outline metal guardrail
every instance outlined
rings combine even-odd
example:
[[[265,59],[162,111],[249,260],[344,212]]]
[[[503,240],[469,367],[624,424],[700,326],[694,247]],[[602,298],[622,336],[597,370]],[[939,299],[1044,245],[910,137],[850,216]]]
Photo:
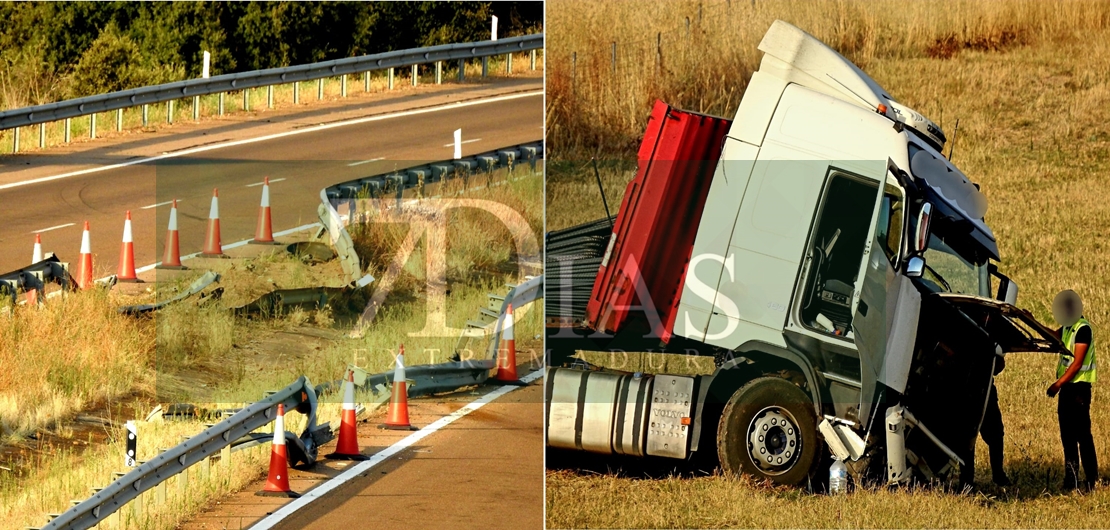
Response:
[[[354,202],[361,198],[384,199],[386,194],[393,193],[398,201],[402,200],[404,190],[428,184],[511,167],[526,161],[535,172],[537,162],[544,157],[543,142],[531,142],[493,150],[463,158],[423,164],[365,177],[330,186],[321,190],[320,218],[342,260],[354,260],[344,267],[356,272],[361,266],[347,232],[336,208],[341,202],[349,202],[352,219],[355,211]],[[472,384],[480,384],[488,378],[489,371],[496,367],[498,350],[506,311],[510,303],[515,309],[543,297],[543,275],[532,278],[512,288],[505,297],[493,330],[485,359],[461,360],[431,365],[417,365],[406,367],[406,378],[414,382],[408,391],[413,397],[449,391]],[[391,384],[394,370],[372,375],[356,367],[350,367],[355,371],[356,385],[374,387],[380,384]]]
[[[15,303],[18,292],[36,289],[41,291],[47,283],[57,283],[64,289],[70,288],[75,284],[68,271],[68,264],[62,262],[52,253],[48,253],[43,260],[23,268],[0,275],[0,298],[10,298],[11,302]]]
[[[150,86],[0,112],[0,130],[39,124],[142,105],[165,102],[184,98],[279,84],[308,81],[349,74],[444,61],[473,59],[544,48],[544,35],[540,33],[497,40],[443,45],[395,51],[310,64],[229,74]]]
[[[503,330],[504,321],[508,306],[512,304],[515,309],[544,297],[544,275],[538,275],[516,286],[507,293],[500,312],[499,317],[494,328],[493,337],[488,348],[489,358],[496,360]]]
[[[509,303],[516,309],[543,297],[543,275],[529,279],[510,290],[506,296],[494,328],[487,358],[455,361],[435,364],[406,366],[405,371],[406,379],[413,382],[408,389],[410,396],[414,397],[452,391],[465,386],[484,383],[488,378],[489,372],[496,367],[498,352],[505,316]],[[394,378],[394,370],[372,375],[357,367],[351,366],[355,376],[354,383],[358,386],[374,387],[391,384]],[[331,383],[336,386],[340,381]]]
[[[398,169],[329,186],[321,191],[321,200],[328,203],[361,198],[381,199],[389,192],[396,192],[396,199],[401,199],[403,190],[415,188],[421,185],[444,181],[454,178],[465,178],[478,173],[513,167],[518,163],[527,162],[535,172],[536,162],[544,157],[543,142],[537,141],[497,149],[466,157],[429,163]]]
[[[286,432],[290,464],[300,461],[309,464],[315,462],[318,446],[331,438],[330,426],[316,426],[317,391],[303,375],[298,380],[281,390],[249,406],[193,437],[147,461],[84,501],[72,507],[42,528],[47,529],[85,529],[96,525],[144,492],[193,465],[213,455],[275,419],[277,404],[283,404],[288,411],[297,410],[308,415],[306,428],[299,437]]]
[[[347,232],[336,208],[342,202],[349,202],[351,215],[355,212],[356,199],[363,198],[383,199],[385,194],[394,192],[398,203],[402,200],[403,192],[407,189],[417,188],[427,184],[445,181],[455,178],[467,178],[474,173],[489,172],[502,168],[512,168],[519,162],[528,162],[534,172],[538,160],[544,157],[544,146],[542,140],[493,150],[463,158],[418,165],[369,176],[333,185],[321,190],[318,215],[340,260],[348,281],[357,282],[363,278],[360,261],[353,247],[353,242]]]
[[[316,461],[318,446],[332,438],[330,426],[316,426],[317,394],[335,389],[339,381],[314,387],[303,375],[296,382],[237,412],[230,417],[144,463],[84,501],[74,506],[43,527],[50,529],[82,529],[94,526],[160,483],[229,446],[248,447],[264,443],[264,438],[250,433],[274,419],[277,404],[282,403],[287,410],[297,410],[308,414],[307,426],[299,437],[286,432],[290,464],[302,462],[308,465]],[[332,203],[356,198],[372,189],[384,190],[394,185],[400,191],[426,183],[478,172],[514,166],[519,160],[530,161],[534,171],[537,159],[543,156],[542,142],[535,142],[492,151],[463,159],[427,164],[343,183],[323,189],[320,195],[330,220],[339,230],[332,232],[333,240],[346,232]],[[530,279],[511,289],[504,299],[494,330],[487,358],[407,367],[406,377],[415,382],[410,392],[413,397],[448,391],[486,381],[497,360],[497,350],[508,305],[519,307],[543,297],[543,275]],[[356,385],[373,387],[392,383],[393,371],[370,375],[356,369]],[[53,255],[48,260],[13,273],[15,279],[25,277],[27,269],[38,267],[64,274],[65,269]],[[207,285],[216,279],[205,276],[193,286]],[[356,254],[354,267],[359,267]]]

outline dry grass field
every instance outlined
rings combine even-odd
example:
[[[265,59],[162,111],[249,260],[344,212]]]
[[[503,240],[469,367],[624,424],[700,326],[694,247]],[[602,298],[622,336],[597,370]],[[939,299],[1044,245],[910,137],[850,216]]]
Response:
[[[938,122],[951,135],[959,118],[954,160],[982,189],[990,203],[985,219],[997,235],[1003,260],[999,267],[1020,284],[1019,305],[1031,310],[1043,322],[1051,322],[1050,302],[1059,289],[1074,288],[1084,299],[1097,339],[1110,321],[1110,296],[1104,237],[1110,229],[1106,177],[1110,169],[1110,2],[773,2],[738,0],[668,2],[647,10],[635,2],[548,1],[548,129],[547,230],[555,230],[604,216],[590,159],[597,156],[610,208],[615,211],[635,167],[635,151],[652,102],[658,98],[686,109],[731,117],[762,54],[755,48],[772,21],[780,17],[813,34],[858,64],[899,100]],[[1043,394],[1054,374],[1051,357],[1015,353],[998,379],[1007,440],[1006,467],[1017,486],[1003,490],[990,486],[985,447],[980,442],[977,476],[982,492],[966,495],[934,491],[858,490],[843,498],[812,496],[796,490],[776,489],[739,479],[675,470],[676,476],[646,472],[634,463],[614,460],[613,469],[579,469],[567,462],[547,475],[548,527],[1105,527],[1110,487],[1086,495],[1061,493],[1062,460],[1054,402]],[[1098,384],[1091,410],[1103,476],[1110,476],[1110,395]],[[633,369],[698,372],[707,368],[659,357],[628,360]],[[612,64],[612,41],[618,42],[616,68]],[[657,65],[657,39],[662,39],[661,67]]]

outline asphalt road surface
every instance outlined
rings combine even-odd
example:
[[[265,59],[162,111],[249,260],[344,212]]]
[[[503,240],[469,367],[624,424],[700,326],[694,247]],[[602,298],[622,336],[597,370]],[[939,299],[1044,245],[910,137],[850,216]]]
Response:
[[[320,528],[425,528],[436,529],[473,528],[490,529],[543,528],[543,480],[542,379],[504,395],[444,427],[337,487],[273,525],[277,529]],[[182,525],[183,530],[249,528],[262,522],[269,526],[268,516],[289,503],[290,499],[255,496],[264,483],[260,481],[224,499]],[[414,426],[424,427],[478,398],[462,392],[441,398],[410,400],[410,418]],[[357,463],[320,458],[311,470],[290,470],[290,485],[295,492],[308,493]],[[383,417],[380,412],[359,425],[359,447],[367,457],[389,447],[412,433],[378,429]],[[334,441],[319,449],[322,456],[334,450]],[[482,394],[497,387],[483,386]]]
[[[345,105],[342,115],[305,107],[307,118],[234,138],[240,144],[217,148],[230,134],[194,135],[183,140],[163,139],[171,153],[199,148],[208,150],[143,163],[131,143],[142,142],[148,156],[164,154],[157,142],[129,137],[108,140],[91,161],[61,149],[25,156],[0,158],[0,274],[30,264],[35,232],[41,233],[44,249],[75,265],[78,259],[83,221],[89,221],[97,278],[117,271],[125,211],[131,210],[137,267],[161,261],[170,200],[178,199],[181,253],[185,255],[202,250],[213,188],[218,188],[222,238],[224,245],[254,237],[263,177],[269,176],[274,232],[314,223],[321,189],[330,185],[419,163],[451,158],[453,130],[463,128],[463,156],[501,147],[542,139],[543,115],[542,79],[517,79],[500,87],[442,89],[419,100],[358,102]],[[350,124],[332,121],[397,113],[405,115]],[[93,171],[48,181],[43,179],[77,171]],[[134,164],[103,170],[98,168],[120,163]],[[277,136],[254,142],[261,135]],[[244,117],[243,129],[251,124]]]

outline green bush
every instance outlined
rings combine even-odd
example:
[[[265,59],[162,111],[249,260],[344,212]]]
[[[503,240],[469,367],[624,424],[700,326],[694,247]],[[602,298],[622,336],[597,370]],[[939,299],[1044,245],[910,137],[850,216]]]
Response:
[[[129,36],[120,34],[113,23],[105,29],[81,56],[73,71],[71,95],[75,97],[93,95],[182,79],[184,75],[184,69],[171,64],[151,64],[134,41]]]

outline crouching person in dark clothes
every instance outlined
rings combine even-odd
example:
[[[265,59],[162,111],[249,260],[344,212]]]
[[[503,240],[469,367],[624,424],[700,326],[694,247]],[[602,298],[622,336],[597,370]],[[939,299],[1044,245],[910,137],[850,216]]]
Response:
[[[1011,482],[1005,473],[1003,467],[1004,429],[1001,412],[999,406],[996,387],[992,379],[984,416],[979,432],[988,449],[993,482],[1001,487],[1009,486]],[[974,470],[975,450],[973,444],[967,455],[966,466],[961,466],[961,483],[966,487],[974,484]],[[1005,363],[1000,357],[995,366],[994,375],[996,376],[1004,369]]]

